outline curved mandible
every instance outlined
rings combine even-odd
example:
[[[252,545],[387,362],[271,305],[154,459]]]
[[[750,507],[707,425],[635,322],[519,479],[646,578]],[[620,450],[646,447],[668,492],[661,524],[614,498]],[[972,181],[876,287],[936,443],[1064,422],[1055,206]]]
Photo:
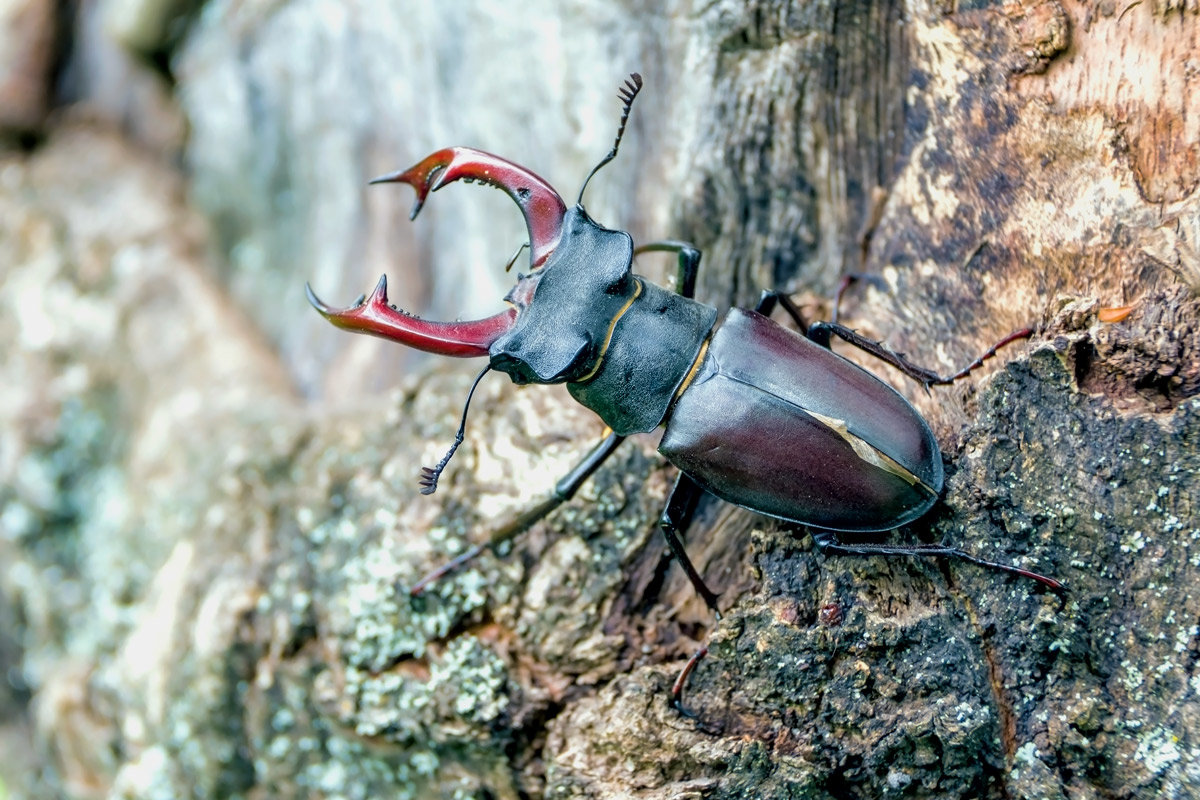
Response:
[[[518,312],[513,308],[484,319],[449,323],[424,320],[397,310],[388,303],[386,276],[382,276],[370,297],[360,297],[355,305],[346,309],[336,309],[329,306],[317,297],[310,286],[306,284],[307,298],[316,310],[337,327],[393,340],[424,351],[446,356],[467,357],[488,355],[491,343],[512,328]]]
[[[421,209],[429,193],[459,179],[479,181],[503,190],[520,208],[525,218],[530,239],[531,265],[536,268],[542,265],[558,243],[566,207],[561,197],[545,180],[521,166],[495,155],[466,147],[451,147],[436,151],[409,169],[377,177],[369,183],[406,182],[416,190],[417,197],[409,219],[414,219]]]

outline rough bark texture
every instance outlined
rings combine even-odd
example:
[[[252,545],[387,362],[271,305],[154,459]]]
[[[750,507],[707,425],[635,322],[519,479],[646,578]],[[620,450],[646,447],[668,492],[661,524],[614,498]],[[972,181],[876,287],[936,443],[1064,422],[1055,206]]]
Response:
[[[515,22],[476,2],[434,12],[381,3],[211,2],[183,29],[157,4],[145,25],[122,17],[126,39],[151,52],[172,45],[177,94],[191,125],[188,180],[155,157],[172,139],[58,115],[39,148],[0,159],[0,675],[0,796],[91,797],[1185,798],[1200,794],[1200,526],[1200,254],[1200,7],[1184,4],[659,3],[650,8],[536,3]],[[716,304],[751,303],[765,286],[793,288],[815,317],[842,273],[878,275],[848,296],[846,320],[928,366],[950,371],[1011,329],[1036,321],[1039,335],[1004,352],[988,375],[928,393],[894,380],[930,420],[946,454],[946,503],[895,541],[943,539],[989,559],[1025,565],[1068,583],[1063,599],[1014,577],[941,561],[823,558],[804,534],[714,501],[702,504],[688,547],[726,609],[716,624],[666,554],[654,526],[672,476],[648,441],[627,444],[572,502],[499,554],[485,556],[412,601],[404,587],[545,492],[600,434],[600,424],[559,390],[485,382],[474,402],[467,440],[432,498],[417,494],[416,473],[449,445],[471,376],[329,329],[301,301],[305,278],[333,301],[358,294],[386,269],[401,305],[431,304],[437,317],[473,311],[459,293],[481,273],[491,302],[503,292],[499,268],[523,231],[503,197],[456,188],[435,196],[414,226],[403,220],[408,193],[362,187],[364,180],[450,143],[483,146],[544,173],[567,196],[612,139],[618,78],[634,68],[649,82],[620,157],[589,187],[589,210],[638,238],[689,237],[705,250],[700,294]],[[685,659],[705,639],[712,649],[688,683],[689,719],[669,707],[668,688]],[[671,267],[648,261],[640,269],[661,278]]]

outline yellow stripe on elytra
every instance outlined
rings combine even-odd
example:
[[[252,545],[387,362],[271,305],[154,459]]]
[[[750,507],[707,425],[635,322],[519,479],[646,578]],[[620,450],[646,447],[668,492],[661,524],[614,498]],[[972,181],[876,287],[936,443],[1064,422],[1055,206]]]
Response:
[[[592,369],[587,374],[572,382],[577,383],[583,383],[591,379],[599,371],[612,339],[617,323],[629,309],[642,292],[643,286],[641,279],[635,279],[635,292],[618,311],[611,320],[606,337]]]
[[[848,426],[844,420],[826,416],[805,408],[806,413],[823,423],[846,441],[851,447],[859,458],[883,470],[900,478],[911,485],[922,487],[934,495],[933,491],[916,476],[897,462],[848,430]]]

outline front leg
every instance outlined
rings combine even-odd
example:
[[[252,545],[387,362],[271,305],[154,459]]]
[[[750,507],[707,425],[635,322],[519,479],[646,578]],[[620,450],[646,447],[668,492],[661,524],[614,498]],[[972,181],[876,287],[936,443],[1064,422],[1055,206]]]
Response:
[[[538,505],[525,511],[490,535],[486,542],[474,545],[457,557],[426,574],[410,590],[410,596],[420,596],[430,584],[462,566],[486,550],[491,549],[515,537],[546,517],[559,506],[573,497],[583,483],[608,459],[626,437],[611,432],[592,449],[568,474],[558,481],[552,493]]]
[[[675,291],[682,296],[689,299],[694,299],[698,269],[702,254],[695,246],[688,243],[676,240],[664,240],[639,246],[634,251],[635,256],[645,252],[673,252],[678,254],[678,270]]]

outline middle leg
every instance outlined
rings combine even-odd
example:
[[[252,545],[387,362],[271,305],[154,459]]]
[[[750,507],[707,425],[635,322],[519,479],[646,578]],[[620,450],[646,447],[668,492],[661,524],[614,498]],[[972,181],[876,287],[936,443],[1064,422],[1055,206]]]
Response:
[[[691,478],[681,471],[669,496],[659,524],[671,553],[684,571],[698,594],[702,597],[718,622],[722,618],[717,603],[719,595],[708,587],[688,556],[678,533],[685,530],[690,523],[699,500],[705,491]],[[707,644],[702,644],[685,665],[677,677],[672,687],[672,705],[685,716],[695,716],[683,707],[682,694],[688,678],[697,665],[708,653]]]

